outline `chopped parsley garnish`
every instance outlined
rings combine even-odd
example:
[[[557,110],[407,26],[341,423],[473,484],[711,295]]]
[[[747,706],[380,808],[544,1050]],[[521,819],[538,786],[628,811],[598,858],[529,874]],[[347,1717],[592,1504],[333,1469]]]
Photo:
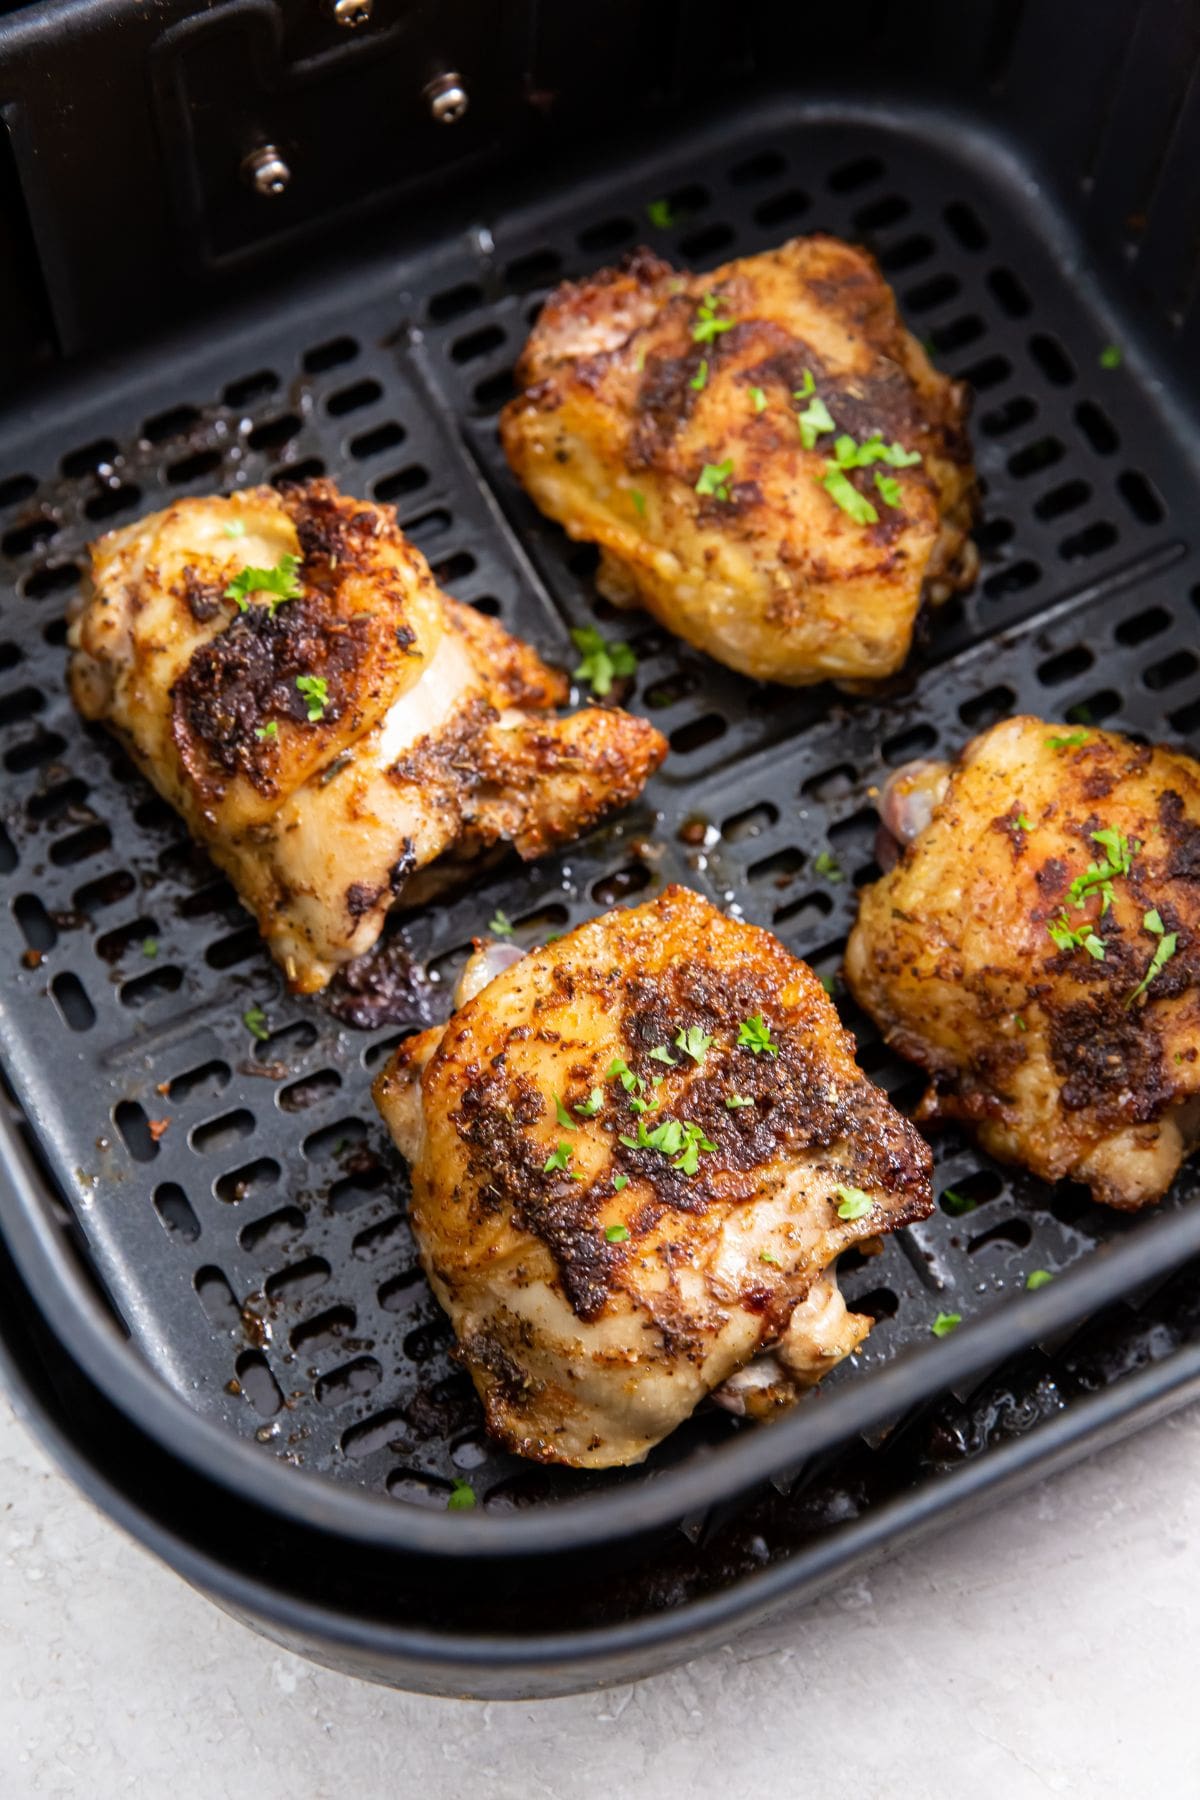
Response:
[[[737,1045],[748,1047],[757,1056],[764,1051],[773,1056],[778,1055],[778,1048],[771,1038],[769,1029],[760,1012],[741,1022],[737,1040]]]
[[[260,1041],[264,1041],[270,1036],[265,1013],[261,1007],[255,1006],[246,1011],[243,1015],[243,1022],[252,1035]]]
[[[271,720],[265,725],[255,728],[255,738],[260,741],[275,739],[278,734],[278,721]]]
[[[502,938],[512,936],[515,928],[505,912],[498,908],[488,923],[488,929],[494,936]]]
[[[1047,922],[1048,933],[1059,950],[1069,952],[1082,948],[1096,961],[1105,961],[1105,941],[1097,935],[1090,921],[1086,921],[1073,930],[1065,910],[1056,919]]]
[[[844,878],[840,865],[830,852],[823,850],[816,855],[813,865],[814,872],[835,884],[839,882]]]
[[[573,1153],[571,1147],[561,1140],[556,1149],[546,1160],[543,1166],[543,1173],[549,1173],[567,1170]]]
[[[826,474],[821,479],[821,485],[841,510],[847,513],[856,524],[865,525],[876,523],[879,515],[872,503],[856,489],[842,469],[835,463],[826,461]]]
[[[1016,1011],[1012,1016],[1018,1030],[1024,1033],[1027,1029],[1027,1024],[1022,1014]]]
[[[1088,742],[1090,734],[1085,730],[1079,730],[1066,735],[1052,735],[1047,737],[1045,741],[1047,747],[1057,751],[1080,747]]]
[[[604,697],[610,693],[615,678],[630,676],[636,671],[637,657],[631,647],[624,642],[606,641],[593,626],[572,629],[571,638],[581,654],[581,661],[572,673],[576,680],[587,681],[596,695]]]
[[[759,1259],[762,1263],[777,1267],[781,1266],[780,1259],[768,1250],[762,1250],[759,1254]]]
[[[837,1213],[840,1219],[851,1221],[857,1220],[867,1215],[873,1208],[874,1204],[867,1194],[858,1187],[838,1184],[834,1191],[839,1198]]]
[[[699,1025],[681,1029],[674,1040],[675,1045],[697,1064],[702,1064],[712,1040],[711,1034],[705,1034]]]
[[[225,524],[223,528],[224,534],[232,540],[245,536],[246,528],[244,521],[240,519],[236,519]]]
[[[822,397],[814,395],[810,370],[805,372],[805,384],[792,395],[796,402],[808,400],[808,404],[797,415],[797,422],[802,445],[805,450],[813,450],[818,436],[836,430],[836,423]]]
[[[646,354],[644,345],[638,352],[635,361],[635,371],[639,373],[643,373],[645,368]]]
[[[804,369],[802,376],[800,388],[794,392],[793,397],[797,402],[803,401],[811,396],[815,390],[815,380],[810,369]]]
[[[693,342],[709,344],[719,335],[732,329],[735,321],[722,319],[718,315],[725,305],[723,298],[711,292],[706,294],[698,309],[697,316],[692,331]]]
[[[890,508],[897,509],[902,505],[902,490],[900,484],[894,477],[885,475],[881,472],[877,471],[874,476],[874,483],[884,502]]]
[[[694,1175],[698,1169],[700,1151],[711,1152],[716,1151],[716,1146],[703,1132],[699,1126],[689,1122],[684,1125],[684,1140],[682,1152],[674,1161],[672,1166],[688,1176]]]
[[[731,458],[717,465],[705,464],[695,486],[695,492],[702,497],[712,497],[722,501],[728,501],[730,492],[729,484],[733,474],[733,463]]]
[[[1027,1290],[1036,1291],[1052,1282],[1054,1278],[1052,1273],[1044,1269],[1038,1269],[1033,1271],[1027,1276],[1025,1285]]]
[[[225,597],[236,601],[241,612],[248,611],[250,594],[263,593],[271,596],[270,609],[272,614],[282,602],[300,597],[302,591],[296,572],[299,565],[299,556],[286,553],[272,569],[266,569],[249,566],[244,568],[231,581],[225,589]]]
[[[628,1240],[630,1234],[628,1228],[622,1224],[616,1224],[606,1227],[604,1236],[608,1243],[619,1243]]]
[[[296,689],[307,704],[307,718],[310,723],[320,722],[324,717],[328,704],[328,685],[326,677],[303,675],[296,678]]]
[[[1152,909],[1143,914],[1143,926],[1150,934],[1160,939],[1150,963],[1142,980],[1129,996],[1125,1003],[1126,1010],[1145,991],[1175,954],[1178,940],[1177,932],[1166,932],[1158,909]]]
[[[564,1128],[575,1132],[578,1128],[560,1096],[555,1092],[553,1096],[557,1122]]]
[[[669,1049],[665,1046],[657,1046],[649,1052],[650,1059],[672,1067],[677,1066],[677,1060],[670,1053]]]
[[[1112,903],[1113,895],[1112,881],[1115,876],[1129,874],[1133,856],[1141,847],[1137,840],[1129,841],[1118,830],[1106,828],[1094,832],[1090,835],[1107,853],[1107,860],[1102,864],[1092,863],[1084,875],[1075,878],[1070,887],[1069,897],[1074,907],[1081,908],[1093,891],[1099,891],[1101,898],[1101,917],[1107,912]]]
[[[575,1104],[574,1111],[584,1117],[594,1117],[599,1111],[603,1103],[604,1096],[603,1091],[599,1086],[594,1086],[590,1091],[586,1101]]]
[[[767,403],[765,391],[760,387],[753,387],[749,390],[755,413],[760,413],[765,410]]]
[[[612,1180],[612,1185],[614,1192],[621,1192],[628,1184],[628,1177],[623,1174],[617,1173]]]
[[[664,197],[648,202],[645,209],[648,220],[656,229],[667,230],[672,228],[676,222],[676,216],[669,200]]]
[[[698,1171],[700,1151],[715,1151],[716,1145],[705,1136],[700,1127],[694,1123],[668,1119],[649,1131],[640,1119],[636,1136],[621,1135],[619,1142],[631,1149],[653,1149],[672,1160],[672,1166],[686,1175],[693,1175]]]
[[[727,1109],[733,1110],[754,1105],[753,1097],[734,1093],[725,1097],[725,1105]]]
[[[1119,367],[1123,360],[1123,354],[1121,348],[1115,344],[1109,344],[1102,349],[1098,359],[1101,367],[1106,370],[1113,370]]]
[[[646,504],[645,495],[640,491],[635,489],[631,491],[631,499],[638,516],[644,518],[646,513]]]
[[[147,936],[142,943],[142,950],[143,956],[149,959],[153,959],[157,956],[159,947],[158,940],[152,936]]]
[[[1035,828],[1034,823],[1023,811],[1017,815],[1015,822],[1016,827],[1023,832],[1030,832]]]
[[[889,445],[884,443],[881,433],[875,432],[860,443],[848,434],[839,435],[834,446],[834,458],[838,466],[844,469],[868,467],[877,462],[882,462],[893,469],[919,465],[923,459],[920,452],[906,450],[897,441]]]
[[[956,1217],[964,1216],[975,1210],[978,1204],[975,1200],[952,1189],[948,1189],[943,1192],[942,1203],[945,1211]]]
[[[701,359],[696,375],[689,381],[689,387],[696,391],[703,391],[707,383],[709,368],[708,359]]]
[[[447,1501],[447,1510],[472,1510],[476,1505],[476,1495],[470,1484],[463,1480],[456,1478]]]
[[[940,1311],[930,1326],[932,1335],[940,1339],[949,1335],[962,1323],[962,1314],[955,1312],[948,1312]]]
[[[619,1079],[626,1093],[632,1093],[636,1090],[640,1091],[645,1084],[630,1068],[626,1061],[622,1058],[615,1058],[610,1064],[606,1074],[606,1080]]]

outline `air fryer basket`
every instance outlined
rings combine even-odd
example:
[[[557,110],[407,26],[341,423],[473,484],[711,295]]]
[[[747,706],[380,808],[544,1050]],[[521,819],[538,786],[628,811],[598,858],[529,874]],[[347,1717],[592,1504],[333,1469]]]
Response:
[[[576,150],[552,182],[526,176],[439,237],[432,212],[409,248],[341,257],[141,351],[53,376],[0,421],[1,1032],[14,1121],[0,1219],[10,1251],[10,1375],[81,1478],[187,1572],[285,1640],[380,1677],[455,1691],[542,1692],[648,1667],[982,1493],[1042,1468],[1194,1390],[1200,1213],[1191,1169],[1153,1217],[1128,1219],[991,1163],[953,1130],[936,1138],[936,1190],[970,1200],[840,1265],[847,1300],[877,1319],[864,1351],[780,1425],[760,1431],[704,1409],[639,1469],[596,1476],[536,1469],[496,1450],[419,1269],[404,1213],[405,1177],[369,1101],[369,1078],[402,1033],[441,1015],[470,940],[502,908],[525,944],[679,880],[772,929],[821,973],[833,976],[873,854],[878,792],[890,769],[913,755],[951,754],[988,722],[1023,709],[1196,744],[1200,723],[1200,561],[1186,533],[1200,479],[1181,392],[1162,385],[1164,333],[1195,344],[1188,272],[1171,265],[1141,192],[1142,312],[1119,259],[1103,291],[1045,165],[1020,158],[1021,92],[1003,130],[986,87],[972,116],[863,95],[848,86],[714,101],[622,150]],[[639,805],[584,843],[529,869],[508,863],[450,902],[393,921],[413,969],[400,1017],[365,1031],[286,994],[233,894],[105,734],[80,724],[63,689],[64,615],[89,537],[185,494],[321,473],[395,507],[446,587],[569,665],[569,627],[590,622],[633,641],[640,661],[631,700],[669,735],[673,753]],[[513,360],[547,287],[643,242],[702,268],[816,228],[868,243],[940,366],[975,388],[974,443],[984,490],[979,586],[931,624],[907,674],[872,699],[758,686],[721,670],[641,617],[617,621],[593,587],[594,558],[537,515],[502,465],[495,426]],[[1200,114],[1177,70],[1171,148],[1143,165],[1150,193],[1194,205],[1200,185],[1178,167]],[[906,1107],[922,1085],[837,990],[867,1071]],[[984,73],[1033,67],[1026,29],[987,40]],[[130,1450],[116,1459],[85,1426],[107,1409]],[[541,1557],[558,1559],[553,1595],[528,1604],[528,1577]],[[476,1512],[445,1512],[455,1478],[473,1484]],[[939,1310],[963,1314],[961,1331],[935,1344],[929,1326]],[[263,1526],[253,1549],[238,1544],[237,1508]],[[1035,1268],[1062,1278],[1033,1296],[1021,1291]],[[242,1021],[251,1006],[267,1014],[264,1043]],[[130,1471],[158,1469],[155,1501]]]

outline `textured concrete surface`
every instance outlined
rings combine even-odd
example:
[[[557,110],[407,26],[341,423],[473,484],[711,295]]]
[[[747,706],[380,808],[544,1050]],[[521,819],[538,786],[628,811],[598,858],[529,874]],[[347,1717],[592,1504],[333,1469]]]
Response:
[[[1200,1796],[1200,1736],[1191,1712],[1200,1645],[1200,1409],[1187,1412],[870,1573],[869,1578],[681,1670],[601,1695],[522,1706],[432,1700],[370,1688],[281,1653],[218,1612],[110,1526],[57,1473],[0,1401],[0,1796],[223,1800],[407,1800],[591,1800],[737,1800],[760,1792],[776,1800],[1020,1800],[1048,1795],[1120,1800]]]

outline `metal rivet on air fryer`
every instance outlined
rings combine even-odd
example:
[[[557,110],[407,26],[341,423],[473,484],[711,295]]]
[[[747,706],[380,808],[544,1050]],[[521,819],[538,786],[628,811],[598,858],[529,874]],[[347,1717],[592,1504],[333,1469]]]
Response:
[[[448,72],[437,77],[427,85],[424,91],[433,119],[440,124],[453,124],[464,116],[469,106],[469,96],[458,73]]]
[[[352,29],[370,22],[373,6],[373,0],[333,0],[328,9],[332,18],[337,24]]]
[[[248,154],[242,164],[242,175],[258,194],[269,197],[282,194],[290,183],[292,171],[281,153],[274,145],[260,146]]]

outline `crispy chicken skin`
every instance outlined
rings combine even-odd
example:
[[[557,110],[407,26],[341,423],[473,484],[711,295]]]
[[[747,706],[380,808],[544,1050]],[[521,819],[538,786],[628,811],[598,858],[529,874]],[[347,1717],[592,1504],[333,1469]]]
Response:
[[[1160,1198],[1200,1136],[1200,764],[1172,749],[1142,747],[1116,734],[1017,716],[977,736],[953,766],[927,766],[886,800],[884,815],[910,842],[897,866],[865,892],[845,958],[850,989],[896,1047],[932,1077],[920,1117],[968,1122],[986,1150],[1052,1181],[1067,1177],[1089,1184],[1097,1200],[1132,1209]]]
[[[483,1398],[489,1429],[512,1451],[539,1460],[592,1468],[638,1462],[713,1390],[730,1409],[760,1416],[789,1403],[862,1341],[871,1319],[846,1312],[830,1265],[847,1246],[923,1217],[931,1210],[929,1149],[855,1065],[853,1046],[815,974],[764,930],[728,919],[695,893],[673,886],[653,903],[607,913],[524,957],[472,970],[450,1023],[405,1041],[375,1084],[375,1099],[413,1173],[412,1221],[429,1281],[456,1328],[460,1356]],[[839,1183],[870,1198],[860,1218],[839,1217]],[[758,1051],[738,1039],[753,1019],[762,1026]]]
[[[922,597],[936,603],[973,580],[977,558],[969,537],[975,485],[965,433],[966,390],[935,371],[899,318],[894,297],[868,252],[818,234],[701,275],[681,275],[648,250],[550,295],[516,367],[520,392],[501,415],[501,438],[511,466],[540,508],[575,537],[601,546],[600,589],[616,603],[643,604],[677,635],[743,674],[793,684],[885,677],[904,663]],[[847,478],[876,507],[877,523],[858,524],[820,485],[839,433],[863,441],[876,432],[922,457],[914,466],[857,468]],[[798,425],[799,396],[809,385],[837,425],[805,450]],[[733,465],[721,495],[696,492],[706,466]],[[885,505],[875,474],[899,483],[899,505]]]
[[[440,591],[421,553],[403,537],[391,508],[355,501],[323,480],[286,489],[255,488],[224,498],[186,499],[92,545],[91,578],[70,628],[72,695],[83,716],[104,721],[232,879],[296,992],[318,991],[339,967],[372,947],[395,900],[422,901],[453,870],[501,840],[536,858],[636,796],[665,753],[665,741],[648,724],[616,710],[590,707],[561,720],[552,711],[568,697],[565,679],[502,628]],[[287,556],[297,559],[295,597],[251,591],[242,609],[225,591],[243,569],[275,571]]]

